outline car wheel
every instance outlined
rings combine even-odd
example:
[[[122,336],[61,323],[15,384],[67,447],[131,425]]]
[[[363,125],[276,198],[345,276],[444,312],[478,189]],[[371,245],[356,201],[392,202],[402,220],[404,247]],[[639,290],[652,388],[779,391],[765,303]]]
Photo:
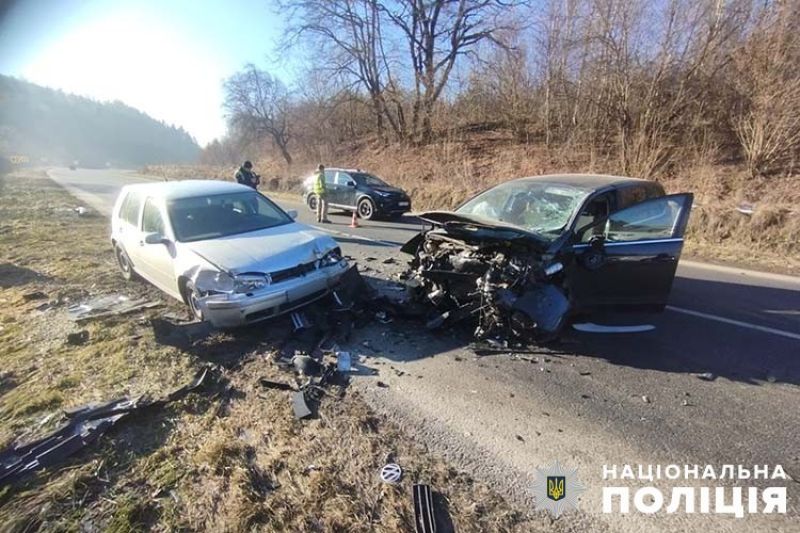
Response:
[[[184,287],[184,295],[191,314],[195,318],[201,321],[204,319],[202,311],[198,303],[198,295],[195,289],[193,282],[187,281]]]
[[[367,198],[362,198],[357,205],[357,213],[359,217],[366,220],[370,220],[374,218],[375,214],[375,208],[374,204],[371,199]]]
[[[125,280],[130,281],[136,278],[136,275],[133,269],[132,264],[127,254],[121,246],[118,243],[115,247],[115,256],[122,275]]]
[[[310,210],[315,212],[317,208],[317,203],[318,199],[316,194],[309,194],[306,200],[307,206],[308,206]]]

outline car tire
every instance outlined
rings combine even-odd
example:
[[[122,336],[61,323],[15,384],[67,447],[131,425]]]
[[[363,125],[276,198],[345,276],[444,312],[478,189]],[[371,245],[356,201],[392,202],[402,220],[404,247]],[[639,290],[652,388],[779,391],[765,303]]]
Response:
[[[375,206],[374,202],[370,199],[365,197],[358,201],[356,210],[359,217],[365,220],[370,220],[376,217],[376,213]]]
[[[117,262],[119,268],[123,278],[127,281],[131,281],[137,278],[137,276],[134,270],[131,262],[124,249],[119,244],[115,244],[115,255]]]
[[[308,207],[312,212],[316,212],[317,206],[317,202],[318,200],[317,195],[312,193],[308,195],[306,199],[306,203]]]
[[[183,293],[191,316],[200,321],[204,320],[203,314],[197,302],[197,298],[198,296],[192,281],[187,281],[184,286]]]

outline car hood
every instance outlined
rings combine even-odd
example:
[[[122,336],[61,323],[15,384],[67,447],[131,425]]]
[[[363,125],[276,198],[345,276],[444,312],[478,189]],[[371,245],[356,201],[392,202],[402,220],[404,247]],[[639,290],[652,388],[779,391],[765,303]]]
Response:
[[[396,187],[388,186],[380,186],[378,187],[371,187],[374,191],[390,193],[397,194],[407,194],[401,189]]]
[[[420,219],[430,223],[448,233],[467,241],[501,240],[506,241],[522,240],[532,243],[538,248],[547,247],[548,241],[541,237],[524,229],[478,217],[447,211],[431,211],[417,215]]]
[[[186,244],[192,252],[213,265],[232,274],[251,272],[267,273],[282,270],[315,261],[331,250],[338,246],[335,240],[326,234],[299,223],[292,223],[272,228],[214,239]]]

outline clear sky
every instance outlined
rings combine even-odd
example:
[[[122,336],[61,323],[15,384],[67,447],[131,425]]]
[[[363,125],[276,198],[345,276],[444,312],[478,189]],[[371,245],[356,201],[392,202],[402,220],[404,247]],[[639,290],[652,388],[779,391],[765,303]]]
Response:
[[[119,100],[158,119],[184,128],[203,145],[225,133],[221,82],[249,61],[282,76],[288,62],[274,56],[275,45],[282,29],[282,23],[269,0],[21,0],[10,3],[0,0],[0,73],[22,78],[35,83],[102,100]]]

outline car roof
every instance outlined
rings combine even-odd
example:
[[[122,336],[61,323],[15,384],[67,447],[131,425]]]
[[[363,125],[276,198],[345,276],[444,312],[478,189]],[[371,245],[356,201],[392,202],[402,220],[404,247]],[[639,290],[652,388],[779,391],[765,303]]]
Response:
[[[366,173],[368,172],[363,169],[355,168],[333,167],[325,167],[325,170],[335,171],[352,172]]]
[[[143,194],[170,200],[220,194],[253,191],[250,187],[236,183],[217,180],[190,179],[184,180],[142,183],[124,186],[124,190]]]
[[[620,176],[597,174],[555,174],[551,175],[544,175],[521,178],[513,181],[536,181],[562,184],[585,190],[595,190],[605,188],[614,188],[628,185],[643,184],[651,183],[656,185],[656,182],[638,178]]]

